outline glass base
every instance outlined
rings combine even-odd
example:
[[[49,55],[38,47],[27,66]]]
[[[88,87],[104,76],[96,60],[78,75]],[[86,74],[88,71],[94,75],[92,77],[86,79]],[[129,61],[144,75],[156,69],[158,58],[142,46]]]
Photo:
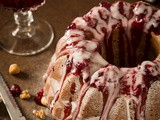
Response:
[[[50,24],[44,20],[35,18],[33,23],[32,24],[34,32],[32,32],[31,36],[30,34],[26,34],[26,37],[23,37],[16,35],[16,32],[17,30],[15,22],[11,20],[6,23],[2,26],[1,25],[0,34],[0,47],[6,51],[11,54],[27,56],[25,55],[33,55],[38,53],[46,49],[52,43],[54,36],[54,34],[52,28]]]

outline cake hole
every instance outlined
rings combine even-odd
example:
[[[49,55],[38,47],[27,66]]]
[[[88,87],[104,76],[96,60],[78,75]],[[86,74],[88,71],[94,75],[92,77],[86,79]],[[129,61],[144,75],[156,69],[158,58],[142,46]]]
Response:
[[[123,27],[119,26],[116,26],[113,30],[110,36],[106,36],[101,44],[101,52],[100,52],[103,57],[104,58],[111,64],[115,65],[119,67],[134,67],[146,60],[148,60],[153,61],[157,56],[153,45],[152,44],[152,38],[150,33],[148,34],[147,34],[141,30],[139,26],[137,27],[139,28],[135,27],[131,28],[131,33],[127,33],[127,31],[125,31]],[[109,39],[106,39],[107,38]]]

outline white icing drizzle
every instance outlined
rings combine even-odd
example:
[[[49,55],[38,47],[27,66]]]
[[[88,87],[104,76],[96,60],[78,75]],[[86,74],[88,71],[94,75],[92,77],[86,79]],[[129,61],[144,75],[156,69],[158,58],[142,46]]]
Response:
[[[105,87],[101,90],[104,92],[107,92],[106,95],[108,94],[106,104],[105,104],[101,119],[102,120],[106,120],[110,109],[112,106],[114,102],[114,101],[118,96],[120,88],[120,83],[119,83],[122,76],[121,71],[119,71],[117,67],[113,66],[108,66],[108,67],[101,69],[100,68],[100,72],[102,72],[105,74],[99,77],[99,72],[98,70],[95,74],[97,75],[93,75],[92,79],[91,77],[91,83],[89,84],[93,84],[97,87],[96,88],[100,89],[100,87]]]
[[[102,40],[102,37],[99,33],[98,34],[96,30],[89,26],[88,27],[87,21],[86,23],[82,17],[79,17],[77,18],[72,22],[76,24],[77,29],[81,29],[85,31],[89,31],[93,33],[95,38],[95,39],[100,40]],[[93,21],[92,21],[93,23],[95,22]]]
[[[114,18],[116,19],[114,20],[121,20],[122,24],[121,25],[126,28],[127,26],[127,24],[125,24],[129,21],[128,20],[125,16],[125,13],[124,15],[120,13],[119,8],[119,2],[118,2],[114,4],[113,4],[110,9],[111,9],[111,14],[112,12],[111,16]],[[130,4],[122,4],[126,6],[124,7],[123,7],[125,12],[128,13],[129,13],[130,8]],[[118,8],[118,9],[117,10],[117,8]]]
[[[102,17],[107,19],[108,14],[109,16],[109,11],[107,9],[100,7],[94,7],[91,11],[93,12],[89,12],[87,15],[91,18],[92,21],[96,19],[97,23],[96,28],[97,32],[102,36],[100,37],[104,37],[104,33],[102,32],[102,28],[105,27],[106,28],[107,27],[107,23],[103,20],[100,18],[99,12],[100,12],[105,15]],[[98,39],[101,40],[102,40],[102,38]]]
[[[147,21],[151,16],[153,11],[153,7],[146,3],[146,4],[142,2],[139,2],[133,10],[135,16],[142,14],[145,14],[146,16],[145,15],[146,19]]]

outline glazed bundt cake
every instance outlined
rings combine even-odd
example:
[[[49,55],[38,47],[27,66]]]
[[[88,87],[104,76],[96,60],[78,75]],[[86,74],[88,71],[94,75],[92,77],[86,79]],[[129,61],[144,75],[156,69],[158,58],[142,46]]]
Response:
[[[114,3],[102,2],[99,7],[95,7],[82,17],[77,17],[68,27],[63,37],[59,41],[57,45],[56,50],[52,58],[47,71],[44,77],[45,82],[44,91],[44,96],[47,101],[47,104],[51,111],[53,118],[57,120],[133,120],[156,120],[160,119],[160,73],[160,16],[160,10],[142,1],[134,3],[129,3],[120,1]]]

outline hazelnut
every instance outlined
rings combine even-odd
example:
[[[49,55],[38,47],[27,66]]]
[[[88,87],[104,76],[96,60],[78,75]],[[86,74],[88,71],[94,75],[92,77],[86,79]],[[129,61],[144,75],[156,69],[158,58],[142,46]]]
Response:
[[[41,119],[45,119],[46,118],[46,114],[45,114],[44,110],[40,109],[42,110],[33,110],[33,114],[37,117],[39,117]]]
[[[41,99],[41,103],[45,106],[47,106],[47,101],[45,97],[42,97]]]
[[[22,99],[26,99],[31,98],[31,95],[30,95],[28,90],[23,90],[21,94],[20,95],[21,100]]]
[[[15,75],[16,74],[20,73],[20,67],[16,64],[11,64],[9,68],[9,74]]]

